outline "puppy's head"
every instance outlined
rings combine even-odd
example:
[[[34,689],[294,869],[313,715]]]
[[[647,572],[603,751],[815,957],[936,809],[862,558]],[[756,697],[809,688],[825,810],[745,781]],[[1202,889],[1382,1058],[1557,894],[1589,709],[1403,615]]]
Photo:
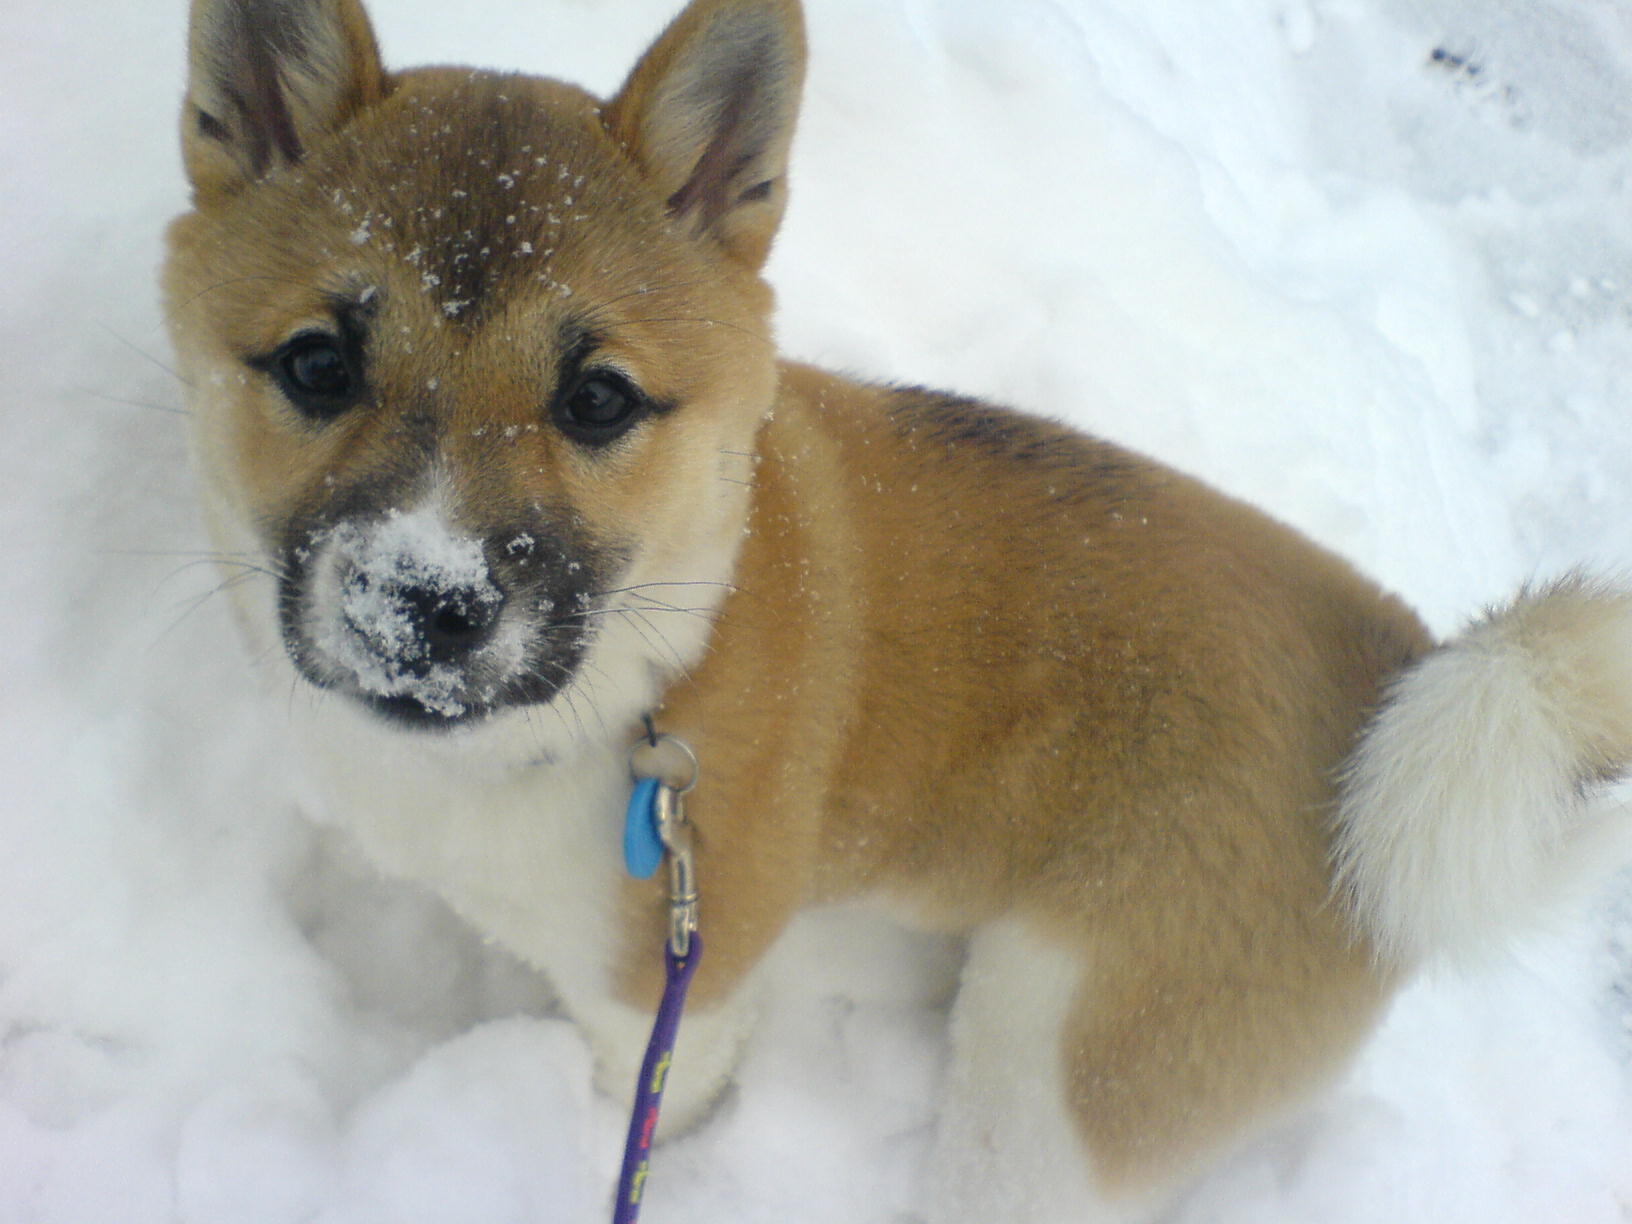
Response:
[[[439,729],[500,723],[553,703],[564,727],[621,726],[700,654],[743,533],[755,435],[775,393],[769,293],[758,274],[784,208],[786,163],[804,60],[799,11],[793,0],[696,0],[662,36],[609,104],[556,81],[448,68],[385,74],[366,17],[354,0],[194,0],[183,143],[195,208],[173,224],[165,280],[173,338],[190,390],[207,505],[224,548],[255,554],[277,578],[239,601],[251,633],[310,684],[400,725]]]

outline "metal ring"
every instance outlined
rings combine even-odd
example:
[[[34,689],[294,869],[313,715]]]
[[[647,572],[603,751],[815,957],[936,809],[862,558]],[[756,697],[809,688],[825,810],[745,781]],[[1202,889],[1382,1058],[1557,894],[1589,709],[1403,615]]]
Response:
[[[700,767],[697,756],[691,748],[683,739],[669,733],[657,732],[649,742],[644,736],[630,748],[630,771],[637,776],[658,776],[656,775],[642,775],[635,767],[635,755],[643,750],[655,752],[666,742],[678,749],[690,766],[690,776],[683,784],[670,786],[677,794],[685,794],[695,786],[700,774]],[[671,785],[665,780],[664,785]]]

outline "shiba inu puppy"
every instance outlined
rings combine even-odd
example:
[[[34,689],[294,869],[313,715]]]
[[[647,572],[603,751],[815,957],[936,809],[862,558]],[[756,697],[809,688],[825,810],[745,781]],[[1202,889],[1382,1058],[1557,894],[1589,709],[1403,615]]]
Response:
[[[949,1077],[923,1208],[932,1221],[1091,1221],[1145,1218],[1199,1168],[1338,1074],[1395,987],[1425,958],[1489,941],[1535,900],[1594,818],[1588,796],[1632,755],[1632,599],[1581,579],[1526,593],[1445,645],[1351,567],[1263,515],[1159,464],[1057,425],[949,395],[868,385],[777,359],[761,269],[784,209],[805,50],[797,0],[692,0],[609,102],[557,81],[447,67],[387,73],[357,0],[194,0],[182,137],[194,208],[172,225],[165,285],[175,347],[189,384],[206,512],[223,549],[260,559],[271,579],[236,591],[244,631],[323,782],[326,809],[384,869],[435,888],[468,922],[547,972],[593,1045],[608,1092],[628,1093],[659,987],[667,910],[662,882],[629,879],[618,852],[631,749],[651,725],[689,744],[698,772],[689,800],[707,943],[672,1075],[668,1121],[681,1128],[702,1115],[726,1081],[754,1008],[756,965],[799,909],[852,898],[968,940]]]

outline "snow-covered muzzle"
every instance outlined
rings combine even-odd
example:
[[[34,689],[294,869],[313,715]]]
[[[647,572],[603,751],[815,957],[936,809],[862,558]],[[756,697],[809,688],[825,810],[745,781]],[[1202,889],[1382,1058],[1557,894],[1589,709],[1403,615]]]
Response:
[[[473,536],[451,527],[433,504],[406,511],[395,509],[293,528],[285,543],[278,613],[285,648],[302,676],[319,687],[341,693],[400,724],[432,728],[463,725],[503,709],[548,702],[573,680],[592,637],[599,583],[620,564],[616,553],[565,540],[559,526],[540,519]]]

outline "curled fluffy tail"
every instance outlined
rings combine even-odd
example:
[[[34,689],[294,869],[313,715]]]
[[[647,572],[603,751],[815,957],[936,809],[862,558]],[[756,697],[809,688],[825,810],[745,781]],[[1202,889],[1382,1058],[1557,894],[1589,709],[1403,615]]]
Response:
[[[1522,595],[1419,662],[1397,679],[1350,760],[1341,789],[1335,844],[1337,886],[1382,957],[1400,963],[1477,951],[1524,919],[1554,886],[1572,849],[1596,824],[1587,799],[1593,784],[1617,777],[1632,763],[1632,596],[1578,578]]]

